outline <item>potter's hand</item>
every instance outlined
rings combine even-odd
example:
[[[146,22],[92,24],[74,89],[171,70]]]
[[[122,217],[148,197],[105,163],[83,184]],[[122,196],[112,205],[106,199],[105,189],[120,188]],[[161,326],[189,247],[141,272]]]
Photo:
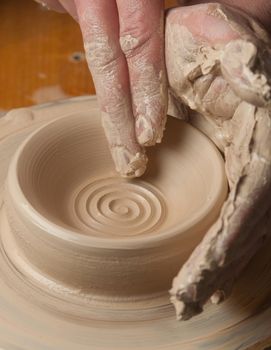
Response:
[[[262,27],[241,12],[215,4],[203,4],[173,9],[168,12],[166,22],[166,61],[170,91],[177,111],[181,111],[182,103],[190,107],[190,122],[205,132],[220,148],[225,155],[226,169],[230,187],[230,192],[217,221],[210,229],[199,246],[194,251],[173,282],[171,291],[172,301],[175,305],[178,319],[187,319],[201,312],[203,305],[210,299],[216,303],[225,298],[229,293],[235,279],[271,232],[271,154],[270,71],[271,67],[270,42],[267,34]]]
[[[66,9],[79,23],[82,31],[87,61],[95,83],[96,90],[102,113],[102,120],[115,164],[118,171],[125,176],[140,176],[145,171],[147,159],[144,153],[144,146],[153,145],[161,140],[166,119],[167,97],[164,61],[163,0],[154,0],[150,1],[140,0],[109,0],[41,0],[51,8],[60,11]]]

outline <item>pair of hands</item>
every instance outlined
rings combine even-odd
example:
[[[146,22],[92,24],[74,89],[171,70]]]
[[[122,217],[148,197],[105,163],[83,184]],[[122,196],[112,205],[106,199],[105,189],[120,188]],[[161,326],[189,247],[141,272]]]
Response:
[[[271,204],[269,197],[271,190],[271,163],[270,76],[271,64],[269,48],[270,42],[267,34],[255,21],[238,11],[215,4],[206,4],[202,1],[193,1],[202,4],[172,9],[166,15],[165,37],[163,25],[163,0],[114,0],[46,0],[49,8],[68,11],[79,23],[82,31],[88,63],[93,76],[102,113],[102,120],[117,169],[124,176],[140,176],[145,170],[147,160],[143,148],[161,141],[166,119],[167,103],[167,86],[164,55],[164,37],[165,41],[165,53],[171,109],[176,116],[186,118],[210,137],[225,155],[226,168],[230,186],[230,192],[219,217],[174,280],[171,295],[179,319],[187,319],[200,312],[205,302],[210,298],[215,302],[221,301],[230,293],[233,282],[267,237],[271,228]],[[267,0],[238,0],[239,6],[265,23],[270,20],[271,6]],[[186,117],[183,105],[188,106],[189,112]],[[237,1],[226,0],[222,1],[236,5]]]

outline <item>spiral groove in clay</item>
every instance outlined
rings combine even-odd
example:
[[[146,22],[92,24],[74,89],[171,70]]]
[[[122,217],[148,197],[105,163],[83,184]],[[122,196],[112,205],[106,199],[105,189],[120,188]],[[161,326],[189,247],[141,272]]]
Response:
[[[123,179],[113,178],[107,178],[95,181],[83,187],[76,193],[72,202],[71,219],[75,227],[80,228],[82,225],[94,235],[114,235],[127,235],[131,236],[143,234],[151,234],[157,225],[161,225],[166,215],[166,210],[163,197],[154,187],[147,183],[142,182],[133,183]]]
[[[163,144],[149,151],[149,171],[140,179],[123,179],[116,173],[100,121],[98,113],[94,112],[91,118],[86,113],[69,115],[49,123],[29,136],[19,148],[11,163],[7,180],[6,201],[10,227],[10,236],[24,260],[30,262],[33,268],[21,272],[28,275],[39,288],[47,288],[40,276],[45,275],[58,286],[57,291],[64,285],[71,293],[79,287],[90,300],[105,299],[109,305],[117,298],[123,301],[153,299],[156,294],[167,293],[172,280],[187,257],[217,216],[227,191],[222,158],[212,143],[192,127],[182,122],[171,119],[168,124]],[[6,243],[6,253],[19,271],[24,267]],[[80,293],[76,296],[83,302]],[[159,278],[156,277],[159,265]]]

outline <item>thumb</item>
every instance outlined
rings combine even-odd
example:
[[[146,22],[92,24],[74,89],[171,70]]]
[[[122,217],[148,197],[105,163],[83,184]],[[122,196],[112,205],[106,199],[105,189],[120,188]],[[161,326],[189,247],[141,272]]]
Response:
[[[257,45],[252,41],[248,41],[246,38],[232,41],[225,46],[221,59],[221,69],[223,76],[229,84],[234,92],[243,100],[248,102],[254,105],[262,107],[266,106],[270,103],[271,93],[271,56],[269,48],[260,39],[257,41]]]

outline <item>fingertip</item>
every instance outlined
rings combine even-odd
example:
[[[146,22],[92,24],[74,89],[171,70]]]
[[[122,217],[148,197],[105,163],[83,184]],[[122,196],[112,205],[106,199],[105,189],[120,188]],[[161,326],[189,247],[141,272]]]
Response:
[[[176,317],[178,321],[186,321],[199,314],[202,313],[203,309],[199,302],[185,302],[185,301],[178,298],[177,299],[175,295],[170,298],[171,303],[175,306]]]
[[[144,152],[138,152],[130,160],[127,165],[126,170],[123,176],[126,177],[133,178],[142,176],[145,173],[147,165],[148,159]]]
[[[111,149],[112,156],[116,167],[117,172],[123,177],[128,178],[132,178],[139,177],[143,175],[146,169],[148,159],[143,150],[135,153],[132,152],[123,146],[116,146]]]

